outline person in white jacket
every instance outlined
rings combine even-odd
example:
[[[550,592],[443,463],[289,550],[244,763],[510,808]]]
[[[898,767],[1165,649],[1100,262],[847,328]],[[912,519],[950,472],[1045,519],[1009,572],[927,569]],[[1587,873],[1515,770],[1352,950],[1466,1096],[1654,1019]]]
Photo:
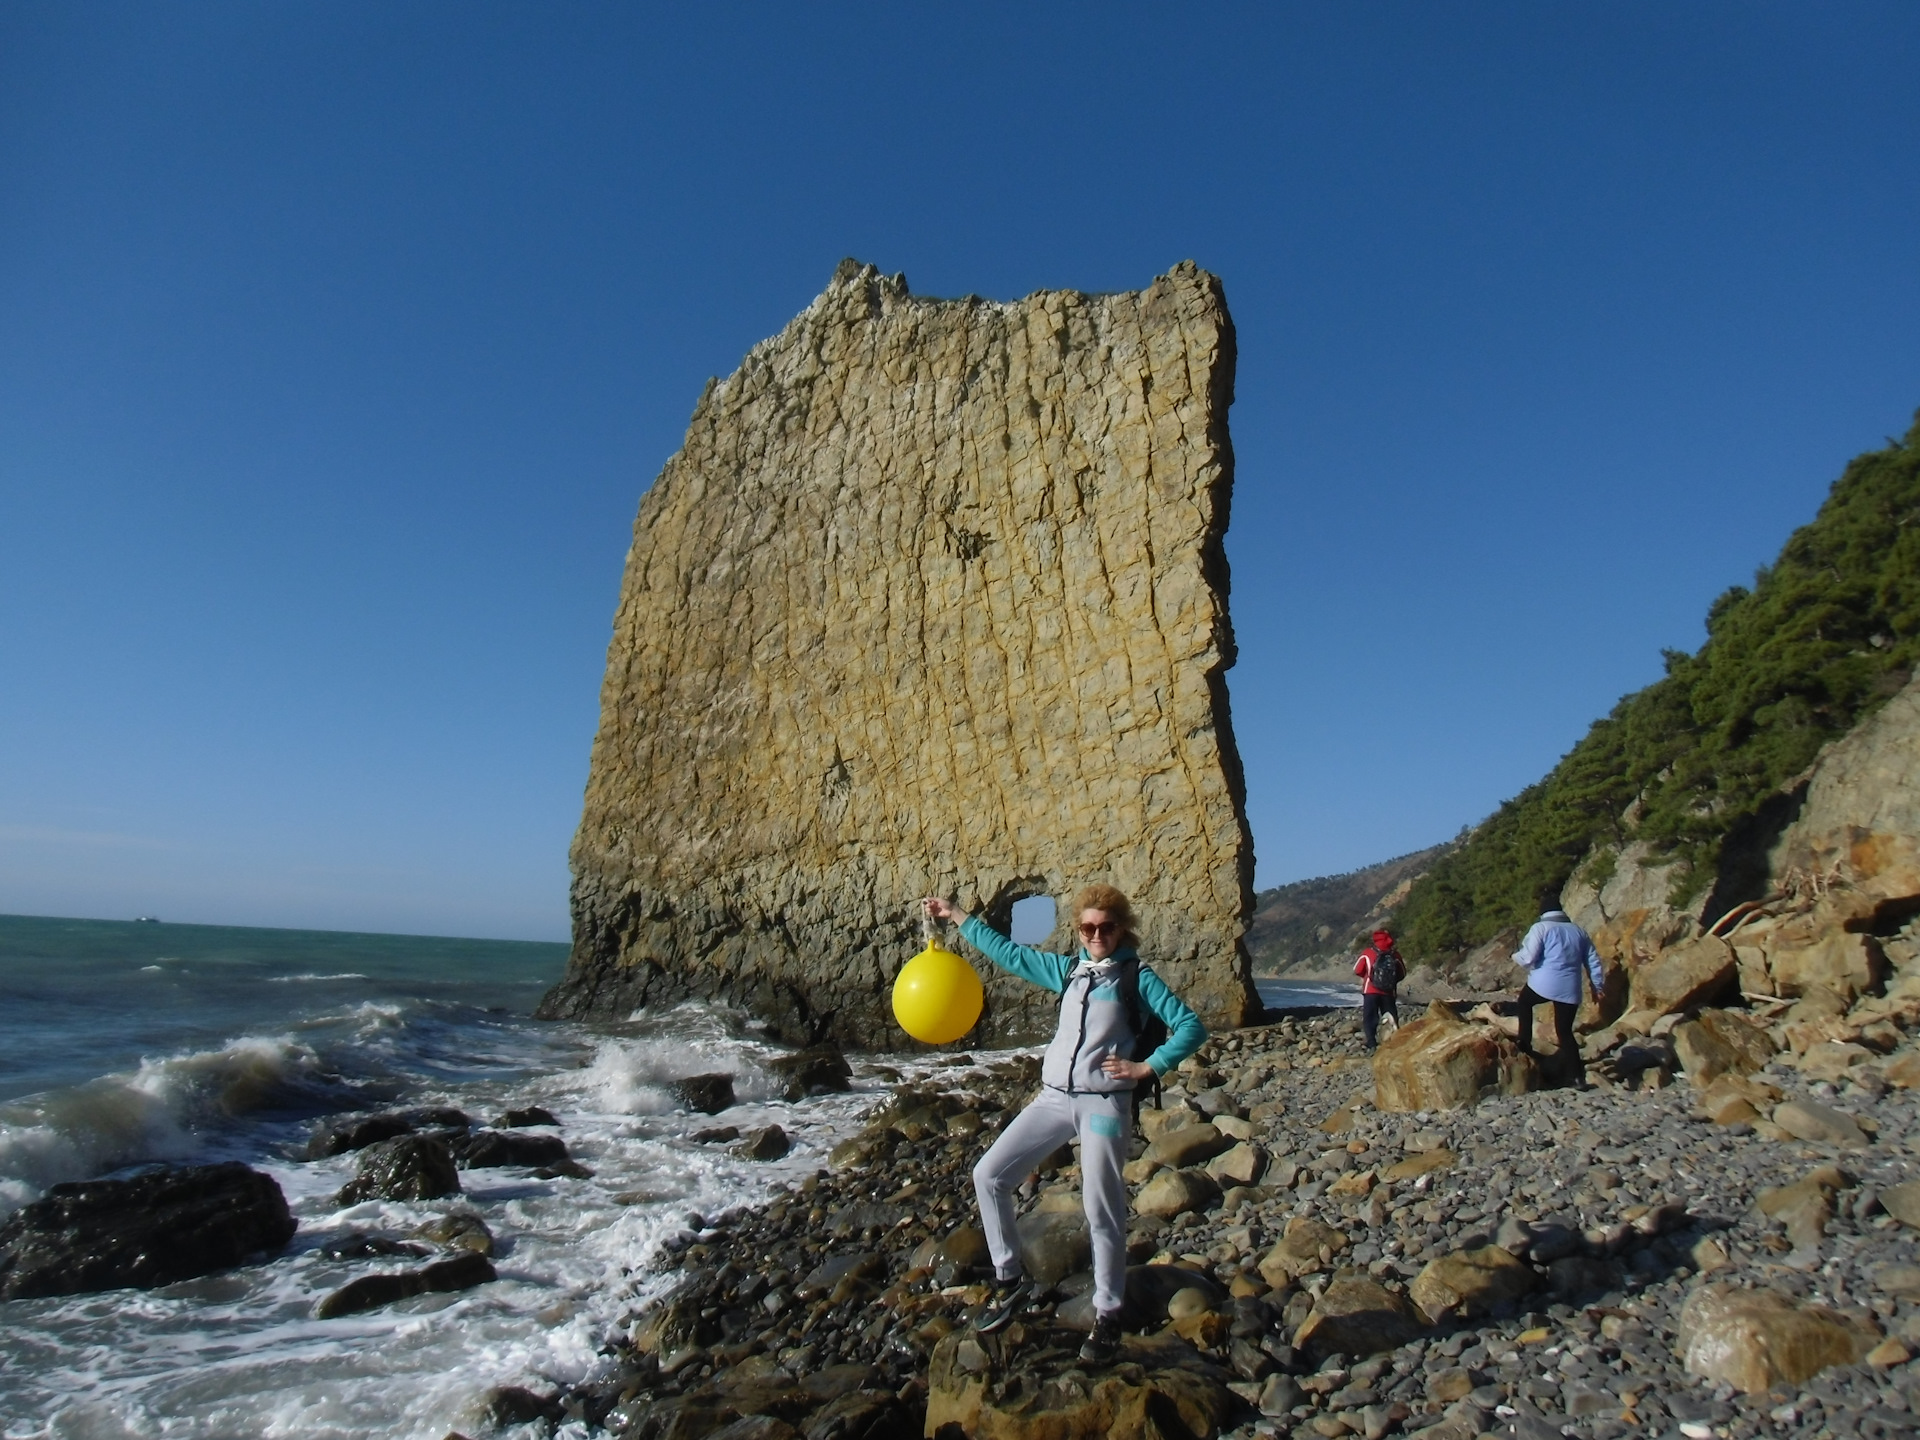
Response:
[[[1576,1084],[1585,1077],[1573,1025],[1581,998],[1581,974],[1584,969],[1597,996],[1604,988],[1604,974],[1598,953],[1586,932],[1551,902],[1528,932],[1512,960],[1528,969],[1528,977],[1517,998],[1520,1050],[1532,1055],[1534,1008],[1545,1001],[1553,1005],[1559,1064]]]

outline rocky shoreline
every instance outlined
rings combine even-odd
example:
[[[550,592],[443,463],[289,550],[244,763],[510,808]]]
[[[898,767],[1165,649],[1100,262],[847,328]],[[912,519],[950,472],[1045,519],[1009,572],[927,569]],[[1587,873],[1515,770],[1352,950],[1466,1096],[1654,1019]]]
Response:
[[[903,1086],[821,1171],[762,1209],[735,1211],[682,1233],[655,1260],[681,1280],[616,1339],[605,1378],[571,1393],[499,1392],[491,1409],[497,1422],[545,1420],[649,1440],[1127,1435],[1421,1435],[1446,1440],[1485,1435],[1896,1435],[1920,1426],[1920,1055],[1912,1046],[1829,1079],[1805,1073],[1787,1048],[1738,1080],[1812,1116],[1840,1116],[1825,1138],[1797,1138],[1775,1121],[1741,1117],[1699,1084],[1702,1050],[1651,1038],[1597,1058],[1587,1087],[1486,1093],[1464,1109],[1383,1112],[1353,1011],[1294,1015],[1213,1038],[1144,1113],[1132,1165],[1128,1344],[1116,1366],[1091,1372],[1075,1356],[1088,1316],[1087,1248],[1070,1151],[1058,1153],[1020,1198],[1028,1269],[1054,1284],[1052,1298],[1001,1337],[975,1338],[967,1325],[985,1260],[968,1171],[1033,1089],[1035,1062],[1026,1055],[956,1057],[948,1084]],[[1442,1013],[1440,1030],[1476,1028]]]

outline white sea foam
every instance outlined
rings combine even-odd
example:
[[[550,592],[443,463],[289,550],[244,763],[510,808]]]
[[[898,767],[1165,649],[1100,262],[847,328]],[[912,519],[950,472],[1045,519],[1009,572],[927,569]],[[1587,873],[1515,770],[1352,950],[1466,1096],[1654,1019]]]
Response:
[[[186,1158],[205,1142],[195,1131],[266,1108],[286,1097],[290,1086],[314,1071],[314,1052],[285,1040],[245,1037],[220,1049],[143,1062],[135,1073],[102,1077],[79,1086],[48,1091],[0,1105],[0,1214],[9,1214],[59,1182],[88,1178],[133,1164]]]
[[[354,971],[334,974],[306,973],[268,977],[267,983],[292,983],[341,982],[369,979],[366,975]]]
[[[450,1204],[373,1201],[343,1209],[333,1203],[357,1157],[293,1163],[258,1147],[250,1159],[279,1182],[301,1227],[287,1253],[272,1262],[155,1291],[9,1303],[5,1319],[23,1344],[0,1347],[0,1407],[9,1440],[248,1435],[324,1440],[374,1436],[427,1440],[479,1426],[478,1406],[491,1386],[520,1383],[540,1390],[593,1377],[606,1338],[634,1305],[673,1282],[643,1263],[665,1238],[812,1173],[884,1089],[875,1078],[856,1079],[856,1092],[787,1103],[766,1063],[778,1051],[711,1009],[698,1005],[638,1016],[614,1035],[507,1019],[456,1021],[358,1006],[331,1021],[353,1037],[354,1055],[422,1056],[495,1054],[499,1068],[410,1091],[408,1103],[452,1103],[481,1118],[509,1106],[540,1104],[557,1114],[569,1148],[594,1178],[537,1180],[518,1169],[463,1170],[461,1204],[478,1212],[497,1236],[499,1280],[462,1294],[419,1297],[388,1309],[325,1323],[311,1318],[316,1301],[358,1275],[403,1264],[332,1262],[319,1252],[328,1239],[356,1230],[403,1236]],[[157,1065],[121,1082],[120,1092],[149,1101],[178,1136],[188,1134],[173,1097],[191,1093],[203,1107],[249,1084],[257,1064],[299,1067],[301,1047],[288,1042],[249,1042]],[[720,1122],[741,1127],[779,1122],[794,1141],[784,1161],[758,1165],[689,1138],[693,1131]],[[739,1103],[716,1119],[676,1108],[672,1080],[716,1070],[733,1074]]]

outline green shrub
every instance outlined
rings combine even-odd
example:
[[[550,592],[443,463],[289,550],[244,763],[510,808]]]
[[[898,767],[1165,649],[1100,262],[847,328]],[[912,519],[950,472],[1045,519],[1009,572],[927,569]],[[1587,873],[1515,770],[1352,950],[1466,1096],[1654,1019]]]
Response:
[[[1920,659],[1920,421],[1902,441],[1855,459],[1835,484],[1815,520],[1792,534],[1775,563],[1757,573],[1753,587],[1732,587],[1712,604],[1707,619],[1708,639],[1696,654],[1667,651],[1665,677],[1619,702],[1544,779],[1508,801],[1414,887],[1394,917],[1407,954],[1444,959],[1534,917],[1540,893],[1561,887],[1596,844],[1646,840],[1657,854],[1681,860],[1678,901],[1696,895],[1713,879],[1723,837],[1782,784],[1808,767],[1823,744],[1844,733],[1903,685]]]

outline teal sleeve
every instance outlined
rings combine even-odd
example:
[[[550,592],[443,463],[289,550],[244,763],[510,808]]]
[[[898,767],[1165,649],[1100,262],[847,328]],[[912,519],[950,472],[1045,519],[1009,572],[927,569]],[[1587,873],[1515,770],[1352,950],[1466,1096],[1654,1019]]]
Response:
[[[1062,993],[1074,962],[1072,957],[1059,955],[1016,944],[976,916],[970,916],[961,925],[959,934],[997,966],[1021,978],[1042,986],[1054,993]]]
[[[1193,1011],[1150,969],[1142,965],[1138,974],[1139,997],[1168,1028],[1168,1039],[1145,1061],[1157,1074],[1163,1076],[1197,1051],[1207,1038],[1207,1031]]]

